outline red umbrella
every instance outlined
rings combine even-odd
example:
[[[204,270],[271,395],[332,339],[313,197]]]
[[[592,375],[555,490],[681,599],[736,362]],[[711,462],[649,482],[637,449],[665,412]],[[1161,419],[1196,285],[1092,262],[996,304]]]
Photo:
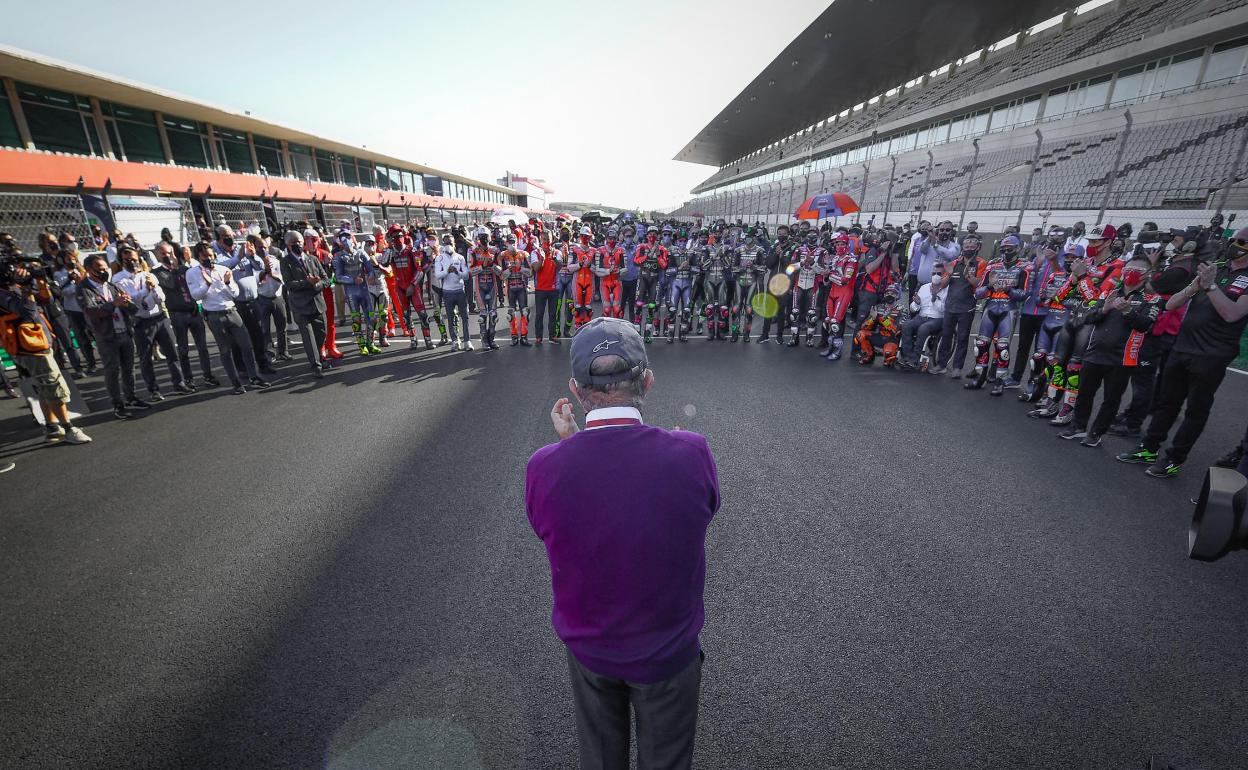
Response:
[[[816,219],[842,216],[861,211],[858,205],[847,193],[835,192],[816,195],[805,201],[796,211],[794,215],[796,219]]]

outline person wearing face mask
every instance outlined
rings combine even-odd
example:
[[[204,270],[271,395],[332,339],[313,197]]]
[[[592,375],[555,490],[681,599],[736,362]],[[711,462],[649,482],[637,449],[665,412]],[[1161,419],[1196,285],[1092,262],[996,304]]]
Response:
[[[967,236],[962,240],[960,256],[954,262],[934,265],[933,271],[938,270],[943,274],[946,291],[945,312],[935,366],[929,370],[931,374],[938,375],[944,373],[951,366],[950,377],[956,379],[961,377],[969,341],[969,336],[976,305],[975,292],[986,269],[986,262],[978,256],[982,244],[977,237]]]
[[[572,251],[571,229],[565,225],[560,228],[558,250],[561,256],[556,276],[555,293],[556,319],[551,334],[552,341],[557,342],[560,337],[570,337],[575,313],[573,294],[576,266],[575,257]],[[627,292],[627,284],[623,288]]]
[[[1085,236],[1085,223],[1082,221],[1076,221],[1072,227],[1066,241],[1063,246],[1063,254],[1066,246],[1077,245],[1084,249],[1086,253],[1092,240]]]
[[[471,339],[468,304],[466,294],[466,281],[468,277],[468,266],[464,256],[452,249],[450,236],[446,236],[434,266],[434,274],[441,284],[441,291],[446,310],[453,351],[465,350],[470,351],[474,350]],[[462,329],[462,344],[460,339]]]
[[[908,269],[914,280],[915,289],[932,281],[933,268],[937,263],[952,264],[957,260],[960,253],[960,247],[955,238],[955,231],[951,221],[944,221],[939,224],[934,233],[929,229],[921,229],[913,244]]]
[[[784,321],[788,312],[786,307],[788,292],[783,290],[779,295],[772,292],[771,278],[784,272],[791,260],[792,253],[800,244],[792,239],[789,226],[785,224],[777,225],[776,239],[768,251],[766,261],[769,272],[766,289],[776,300],[776,312],[764,318],[762,333],[756,342],[761,343],[768,341],[773,323],[777,326],[776,339],[777,344],[784,344]]]
[[[646,240],[638,249],[633,262],[640,267],[638,304],[644,307],[646,314],[643,339],[648,345],[652,340],[658,317],[658,305],[657,290],[660,276],[666,269],[668,262],[668,252],[658,241],[658,229],[651,226],[647,231]]]
[[[1014,313],[1027,295],[1028,272],[1018,262],[1020,244],[1016,236],[1006,236],[1000,246],[1000,258],[988,264],[975,295],[976,299],[986,299],[976,343],[976,364],[971,380],[963,386],[967,389],[980,389],[989,379],[993,385],[990,394],[994,396],[1002,395],[1009,366],[1010,346]]]
[[[736,342],[739,338],[749,343],[754,313],[753,303],[756,295],[766,278],[766,255],[764,249],[759,245],[756,228],[750,227],[746,232],[744,243],[736,249],[732,257],[731,271],[735,276],[737,289],[731,309],[730,340]]]
[[[200,301],[210,329],[219,349],[222,365],[233,386],[233,393],[240,395],[246,393],[247,388],[242,381],[234,360],[234,353],[237,352],[248,375],[250,384],[259,388],[269,388],[269,383],[261,379],[255,363],[251,339],[235,307],[234,299],[239,291],[228,268],[215,263],[213,247],[210,243],[202,241],[194,246],[194,256],[199,267],[188,270],[186,277],[188,289],[193,299]]]
[[[1081,385],[1070,426],[1058,435],[1065,440],[1082,439],[1083,446],[1098,447],[1103,435],[1112,422],[1130,377],[1130,369],[1138,364],[1140,352],[1147,334],[1158,317],[1161,307],[1161,297],[1144,290],[1150,266],[1146,259],[1136,256],[1121,270],[1121,282],[1087,313],[1084,323],[1093,328],[1083,362]],[[1088,425],[1097,391],[1103,382],[1104,397],[1096,419]]]
[[[573,263],[574,281],[573,292],[574,328],[579,329],[592,318],[592,306],[594,287],[593,262],[598,250],[592,245],[592,233],[588,226],[582,226],[578,234],[578,242],[572,245],[571,259]]]
[[[165,398],[159,391],[152,354],[154,347],[162,351],[173,385],[174,391],[181,394],[190,394],[179,366],[171,327],[165,305],[165,296],[154,274],[145,269],[137,251],[126,244],[118,249],[118,257],[123,269],[112,277],[112,284],[118,291],[129,295],[136,310],[135,314],[134,335],[140,370],[148,391],[148,401],[162,402]]]
[[[1124,263],[1116,256],[1112,246],[1117,231],[1113,225],[1095,227],[1087,239],[1087,258],[1068,260],[1069,278],[1066,286],[1057,297],[1062,301],[1072,300],[1070,313],[1057,343],[1059,360],[1066,360],[1061,376],[1054,375],[1049,382],[1049,394],[1054,401],[1043,410],[1034,410],[1028,415],[1041,418],[1056,414],[1049,423],[1056,426],[1067,426],[1073,419],[1073,410],[1078,398],[1085,351],[1093,329],[1084,323],[1085,316],[1118,284]],[[1066,249],[1079,246],[1068,238]]]
[[[622,298],[622,283],[620,275],[627,252],[610,230],[606,242],[596,251],[593,269],[595,276],[599,278],[599,287],[603,316],[623,319]]]
[[[371,344],[376,339],[376,346],[383,348],[391,346],[388,337],[392,328],[388,326],[388,320],[391,316],[388,289],[386,277],[393,272],[389,266],[380,264],[376,238],[371,235],[365,235],[363,243],[363,248],[368,264],[365,284],[371,297],[372,305],[374,309],[372,326],[368,336]]]
[[[189,351],[188,336],[194,339],[204,383],[209,386],[220,385],[212,373],[211,358],[206,340],[207,332],[206,322],[197,302],[191,297],[186,280],[187,271],[192,265],[189,256],[189,249],[182,247],[175,251],[168,242],[162,241],[155,246],[154,251],[158,264],[152,271],[164,295],[164,303],[170,319],[184,385],[191,392],[196,391]]]
[[[289,361],[287,329],[287,308],[280,266],[281,250],[272,246],[265,237],[253,234],[246,237],[250,247],[249,251],[254,253],[253,261],[261,268],[258,277],[258,296],[255,302],[255,316],[261,331],[263,349],[266,361]]]
[[[380,350],[374,345],[372,335],[375,323],[373,299],[367,285],[368,277],[372,269],[364,250],[356,247],[354,237],[349,229],[339,230],[333,264],[336,282],[344,288],[351,319],[351,327],[357,343],[358,354],[363,357],[379,354]]]
[[[1194,280],[1166,301],[1166,310],[1187,309],[1161,378],[1144,438],[1136,451],[1118,455],[1118,460],[1129,463],[1148,463],[1147,476],[1166,479],[1178,475],[1207,422],[1216,392],[1230,364],[1239,353],[1240,340],[1248,323],[1248,228],[1242,228],[1226,246],[1227,262],[1207,262],[1199,266]],[[1183,420],[1164,453],[1162,447],[1179,415],[1183,409]]]
[[[640,272],[640,268],[634,260],[638,246],[635,229],[631,225],[627,225],[621,229],[621,244],[624,250],[624,258],[622,262],[620,277],[621,281],[621,317],[630,314],[635,306]]]
[[[228,260],[238,259],[241,248],[235,241],[234,231],[228,226],[223,223],[215,228],[216,239],[211,242],[215,261],[224,263]],[[232,268],[231,264],[226,266]]]
[[[151,404],[138,398],[135,389],[133,324],[137,309],[128,294],[117,289],[110,284],[111,273],[105,257],[94,253],[87,258],[85,265],[87,277],[77,285],[77,296],[97,344],[104,371],[104,380],[112,402],[116,419],[125,419],[131,416],[130,409],[147,410]]]
[[[496,299],[503,284],[503,272],[497,252],[489,244],[487,235],[479,238],[477,246],[470,252],[468,269],[471,280],[469,284],[472,292],[476,297],[476,306],[478,310],[478,326],[480,339],[484,350],[495,350],[499,348],[494,341],[495,330],[498,316]]]
[[[1051,303],[1042,294],[1046,287],[1053,285],[1049,278],[1056,273],[1064,273],[1064,264],[1057,245],[1046,249],[1047,242],[1042,242],[1038,245],[1034,242],[1035,232],[1033,232],[1033,242],[1026,245],[1023,256],[1026,260],[1024,267],[1028,274],[1027,295],[1023,302],[1018,318],[1018,344],[1014,354],[1014,363],[1012,372],[1004,387],[1008,389],[1019,386],[1029,359],[1033,361],[1031,382],[1034,386],[1042,372],[1044,358],[1037,346],[1037,355],[1030,356],[1033,343],[1037,340],[1044,325]],[[1034,400],[1025,393],[1020,396],[1020,400],[1029,401]]]
[[[310,256],[318,260],[328,280],[321,284],[325,308],[326,338],[320,357],[324,360],[338,360],[344,357],[336,345],[336,298],[334,288],[334,278],[332,258],[325,241],[315,229],[308,227],[303,230],[303,250]]]
[[[62,303],[71,329],[78,344],[78,351],[85,360],[85,375],[90,376],[96,373],[96,357],[89,328],[76,295],[77,285],[85,276],[85,272],[79,261],[77,243],[71,239],[68,243],[63,243],[56,260],[56,266],[52,273],[52,282],[60,291]]]
[[[229,268],[233,274],[233,284],[239,289],[235,299],[235,309],[242,320],[252,343],[252,354],[259,371],[264,374],[276,374],[269,360],[259,316],[259,290],[261,278],[265,273],[265,264],[259,250],[263,250],[263,244],[257,236],[249,236],[234,247],[235,257],[218,258],[217,263]],[[244,364],[236,358],[236,366],[240,368]]]
[[[325,369],[331,365],[323,355],[327,332],[326,312],[332,301],[327,304],[322,287],[329,282],[329,277],[319,259],[307,252],[304,247],[304,239],[297,230],[287,231],[285,238],[287,252],[281,259],[280,268],[283,282],[308,363],[317,379],[323,378]]]
[[[439,332],[439,339],[435,346],[440,347],[449,343],[450,339],[442,315],[443,299],[442,280],[436,274],[435,268],[437,257],[447,249],[457,251],[454,236],[444,234],[441,239],[441,248],[437,237],[431,227],[422,241],[415,242],[422,244],[420,251],[421,266],[427,276],[423,284],[427,287],[426,306],[430,308],[433,320]]]
[[[1035,334],[1035,351],[1031,358],[1031,374],[1025,389],[1017,398],[1024,402],[1035,402],[1047,392],[1051,375],[1050,368],[1058,365],[1058,360],[1054,354],[1058,337],[1066,322],[1068,311],[1067,303],[1057,297],[1068,280],[1064,260],[1057,254],[1064,241],[1059,238],[1044,243],[1035,259],[1043,262],[1033,262],[1028,285],[1028,300],[1037,311],[1044,310],[1039,316],[1040,327]],[[1025,345],[1021,331],[1017,358],[1025,363],[1030,340]],[[1016,361],[1016,372],[1021,373],[1021,369]],[[1079,257],[1083,256],[1076,251],[1072,256]],[[1029,318],[1024,310],[1023,319]]]

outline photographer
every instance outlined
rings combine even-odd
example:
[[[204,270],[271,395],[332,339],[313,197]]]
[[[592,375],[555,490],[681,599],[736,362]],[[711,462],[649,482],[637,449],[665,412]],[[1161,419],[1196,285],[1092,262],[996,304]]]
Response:
[[[1118,460],[1129,463],[1150,463],[1146,473],[1156,478],[1172,478],[1178,474],[1205,425],[1217,390],[1229,365],[1238,354],[1240,337],[1248,323],[1248,227],[1237,232],[1233,241],[1228,244],[1229,262],[1200,264],[1193,281],[1167,301],[1166,310],[1176,310],[1186,304],[1187,309],[1161,380],[1145,437],[1136,451],[1119,455]],[[1185,402],[1184,419],[1164,455],[1159,452]]]
[[[955,231],[951,221],[940,222],[934,238],[929,224],[925,222],[920,225],[920,232],[912,242],[909,266],[908,286],[912,298],[916,290],[932,280],[933,268],[937,263],[951,264],[958,259],[960,249],[955,239]]]
[[[45,420],[45,442],[49,444],[61,443],[80,444],[90,443],[91,438],[71,423],[67,405],[70,400],[70,392],[52,353],[51,332],[40,306],[50,295],[46,280],[33,277],[31,270],[13,255],[0,262],[0,339],[6,352],[14,360],[21,378],[28,381],[36,394]]]

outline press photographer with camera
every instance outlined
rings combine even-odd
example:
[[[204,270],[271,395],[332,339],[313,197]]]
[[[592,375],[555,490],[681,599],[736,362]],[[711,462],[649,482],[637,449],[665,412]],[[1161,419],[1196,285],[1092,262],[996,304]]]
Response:
[[[1186,305],[1186,311],[1171,353],[1164,369],[1144,439],[1137,451],[1120,454],[1117,459],[1129,463],[1149,463],[1146,474],[1158,478],[1172,478],[1178,474],[1206,423],[1218,388],[1230,364],[1239,353],[1239,340],[1248,322],[1248,228],[1242,228],[1226,246],[1226,261],[1200,263],[1194,280],[1169,298],[1165,309],[1176,310]],[[1186,407],[1181,425],[1163,455],[1160,450],[1185,403]]]
[[[68,409],[70,392],[52,353],[52,332],[41,306],[50,296],[47,278],[36,260],[27,260],[17,253],[0,259],[0,340],[6,352],[15,362],[20,377],[29,383],[36,395],[45,420],[45,442],[49,444],[65,443],[76,444],[90,443],[91,438],[71,421]]]

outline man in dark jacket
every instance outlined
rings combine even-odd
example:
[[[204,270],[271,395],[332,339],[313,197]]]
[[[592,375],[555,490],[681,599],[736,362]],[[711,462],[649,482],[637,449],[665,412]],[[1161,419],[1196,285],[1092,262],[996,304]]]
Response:
[[[295,229],[286,234],[287,251],[280,261],[282,279],[294,320],[299,330],[305,354],[315,376],[321,378],[325,369],[331,365],[321,358],[321,352],[327,333],[323,287],[329,285],[329,280],[319,260],[304,253],[302,235]]]
[[[1120,285],[1104,297],[1088,312],[1084,323],[1094,327],[1084,356],[1080,388],[1074,409],[1072,423],[1058,436],[1064,439],[1081,438],[1083,446],[1096,447],[1111,423],[1130,378],[1131,371],[1138,366],[1142,347],[1161,310],[1162,301],[1159,296],[1146,291],[1147,278],[1151,265],[1145,257],[1135,257],[1124,266]],[[1102,405],[1090,429],[1088,424],[1097,390],[1102,383],[1106,386]]]
[[[88,277],[78,284],[77,298],[93,334],[103,363],[105,383],[113,403],[115,418],[122,419],[131,417],[128,407],[143,410],[150,409],[150,404],[138,398],[135,391],[133,319],[137,309],[127,294],[118,290],[109,283],[110,271],[106,258],[98,253],[88,257],[84,266]]]

